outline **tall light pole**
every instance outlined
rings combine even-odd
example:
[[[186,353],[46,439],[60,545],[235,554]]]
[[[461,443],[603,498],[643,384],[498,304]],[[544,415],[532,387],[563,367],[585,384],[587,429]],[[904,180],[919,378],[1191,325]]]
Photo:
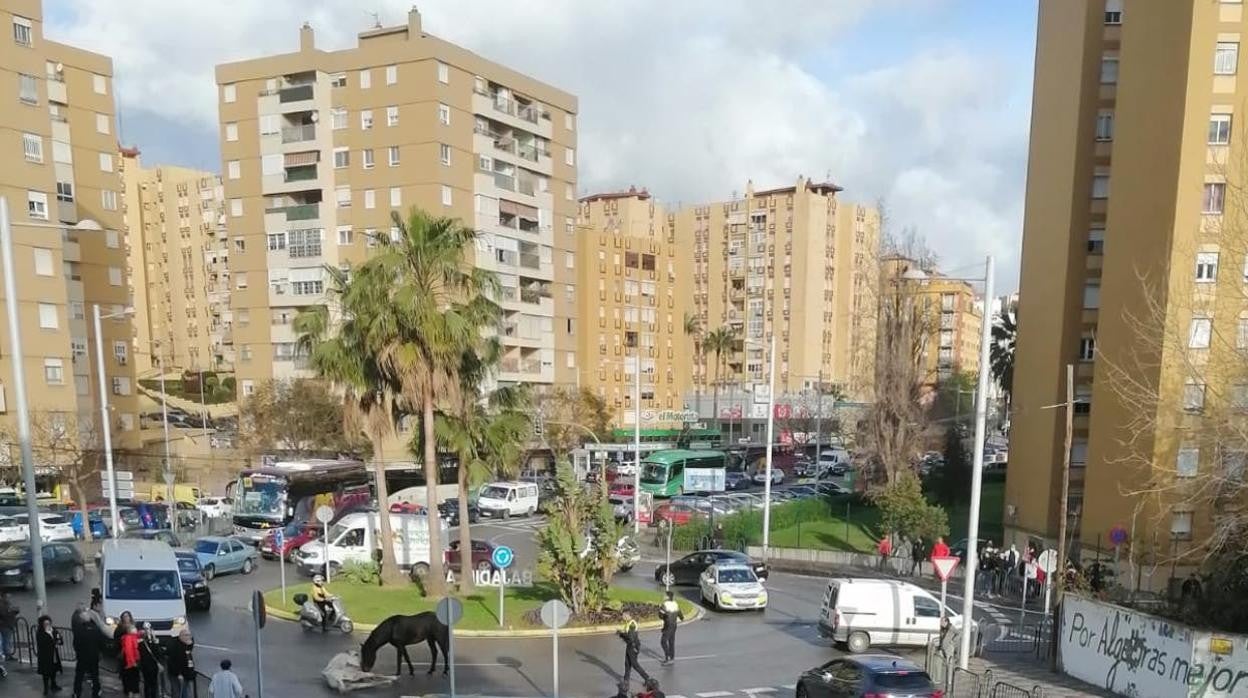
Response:
[[[773,465],[774,423],[775,413],[776,333],[773,325],[770,340],[769,375],[769,390],[767,406],[766,450],[764,496],[763,539],[763,561],[767,560],[769,549],[771,496],[772,473]]]
[[[101,428],[103,436],[106,473],[109,485],[108,490],[112,535],[116,538],[121,530],[116,496],[117,484],[115,477],[111,435],[111,423],[108,404],[108,388],[106,380],[101,320],[134,314],[134,308],[130,307],[118,312],[101,315],[100,306],[97,302],[93,307],[93,322],[96,341],[96,352],[99,396],[101,413]]]
[[[640,510],[640,488],[641,466],[640,452],[641,410],[640,399],[641,347],[639,341],[635,351],[634,378],[634,393],[633,398],[635,410],[634,419],[635,423],[634,434],[634,456],[633,521],[634,535],[639,536],[640,526],[638,514]]]

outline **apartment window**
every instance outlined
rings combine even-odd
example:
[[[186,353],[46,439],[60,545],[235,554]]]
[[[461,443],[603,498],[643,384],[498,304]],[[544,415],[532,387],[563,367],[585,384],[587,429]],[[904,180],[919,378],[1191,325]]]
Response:
[[[1192,535],[1193,514],[1189,511],[1177,511],[1172,513],[1170,532],[1173,539],[1189,540]]]
[[[443,125],[450,125],[451,115],[450,107],[448,105],[439,103],[438,106],[438,121]]]
[[[1236,343],[1236,348],[1240,350],[1248,349],[1248,314],[1241,314],[1237,320]]]
[[[1104,23],[1107,25],[1117,25],[1122,23],[1122,16],[1123,4],[1122,0],[1106,0],[1104,15]]]
[[[351,226],[337,226],[337,244],[341,246],[351,245],[353,240],[352,230]]]
[[[1215,49],[1214,73],[1220,75],[1234,75],[1237,71],[1238,54],[1239,42],[1217,42]]]
[[[362,165],[363,169],[371,169],[375,166],[374,153],[373,149],[362,149]]]
[[[1116,84],[1118,79],[1119,59],[1117,56],[1103,56],[1101,64],[1100,81],[1103,84]]]
[[[344,108],[333,108],[331,111],[331,128],[334,130],[339,130],[347,128],[348,124],[348,111]]]
[[[441,185],[441,201],[443,206],[451,206],[453,201],[452,188],[447,185]]]
[[[1208,182],[1204,184],[1202,208],[1203,214],[1222,214],[1224,209],[1225,192],[1226,184],[1219,182]]]
[[[28,201],[28,216],[33,219],[48,220],[48,196],[45,192],[28,191],[27,195]]]
[[[444,165],[451,165],[451,146],[447,144],[440,144],[439,148],[440,158],[440,162]]]
[[[349,167],[350,157],[348,148],[344,147],[336,147],[333,153],[335,169],[343,169]]]
[[[54,257],[51,249],[43,248],[33,248],[33,254],[34,268],[36,275],[50,277],[54,275]]]
[[[1083,295],[1083,308],[1088,309],[1095,309],[1099,308],[1099,303],[1100,287],[1099,283],[1089,283],[1085,285]]]
[[[1095,338],[1091,336],[1085,336],[1080,339],[1079,352],[1079,361],[1094,361],[1095,353]]]
[[[1091,228],[1089,231],[1087,249],[1089,254],[1103,254],[1104,246],[1104,234],[1105,232],[1103,228]]]
[[[111,153],[104,152],[99,154],[99,166],[101,171],[106,172],[113,172],[113,161]]]
[[[570,131],[574,129],[574,118],[572,114],[564,113],[564,119],[565,129]]]
[[[1092,182],[1092,199],[1106,199],[1109,195],[1109,174],[1094,174]]]
[[[241,162],[236,160],[227,162],[227,178],[233,180],[241,179]]]
[[[120,246],[120,236],[117,231],[107,230],[105,233],[105,242],[107,248],[114,249],[118,249]]]
[[[232,84],[228,84],[222,86],[222,98],[225,103],[234,103],[236,100],[236,86]]]
[[[108,276],[110,285],[115,286],[122,286],[122,269],[119,267],[108,267]]]
[[[98,113],[95,115],[96,121],[96,128],[98,133],[103,134],[110,134],[110,120],[107,114]]]
[[[368,68],[360,71],[359,76],[359,85],[361,89],[367,89],[371,88],[371,72]]]
[[[288,253],[291,258],[303,258],[320,256],[322,252],[323,233],[321,229],[298,229],[287,232],[288,244]]]
[[[1213,145],[1228,145],[1231,137],[1232,114],[1219,113],[1210,115],[1208,139],[1208,144]]]
[[[1189,446],[1185,445],[1178,450],[1176,461],[1176,476],[1182,478],[1189,478],[1194,477],[1198,474],[1199,456],[1199,449],[1193,446]]]
[[[24,158],[30,162],[40,163],[44,162],[42,137],[36,134],[22,133]]]
[[[375,191],[371,189],[368,189],[363,191],[364,207],[366,209],[375,209]]]
[[[569,201],[573,201],[575,198],[575,190],[573,186],[569,184],[565,186],[565,200]]]
[[[111,379],[112,391],[113,395],[130,395],[130,381],[128,377],[120,376],[116,376]]]
[[[1248,411],[1248,383],[1239,382],[1231,386],[1230,393],[1230,405],[1235,411],[1242,412]]]
[[[241,198],[233,198],[229,200],[230,208],[230,215],[233,217],[241,217],[243,214],[243,203]]]
[[[361,130],[370,130],[373,126],[373,114],[372,110],[361,110],[360,114],[361,124]]]
[[[1185,383],[1183,395],[1183,409],[1190,412],[1198,412],[1203,410],[1205,395],[1205,384],[1194,380],[1189,380]]]
[[[234,274],[236,289],[248,289],[248,280],[246,272],[237,272]]]
[[[45,382],[50,385],[62,385],[64,382],[63,359],[57,358],[45,358],[43,363]]]
[[[56,305],[49,303],[38,303],[38,310],[39,324],[40,328],[54,330],[59,328],[59,319]]]
[[[347,83],[347,77],[346,73],[337,73],[331,75],[331,88],[339,88],[346,87]]]
[[[399,110],[397,106],[390,106],[386,108],[387,127],[392,127],[397,126],[399,122]]]
[[[441,62],[437,62],[437,78],[440,83],[449,84],[449,66]]]
[[[230,122],[225,125],[225,139],[229,142],[236,142],[238,139],[238,125],[234,122]]]
[[[69,304],[69,309],[71,318],[80,320],[85,318],[85,307],[82,302],[70,301]]]
[[[71,203],[74,201],[73,188],[72,183],[58,181],[56,184],[56,188],[57,200],[61,202]]]
[[[385,67],[385,76],[386,84],[389,85],[397,84],[398,80],[397,69],[397,65],[391,65]]]
[[[68,142],[56,140],[51,140],[52,150],[52,161],[60,163],[69,164],[73,164],[72,150]]]
[[[401,207],[401,189],[397,187],[391,187],[389,190],[389,205],[393,208]]]
[[[276,233],[268,233],[266,237],[267,239],[267,247],[268,251],[278,251],[285,250],[287,245],[287,232],[278,232]]]
[[[117,199],[117,192],[110,190],[101,190],[102,206],[105,210],[114,211],[118,210]]]
[[[31,20],[26,18],[14,15],[12,19],[14,41],[19,45],[30,47],[33,42],[33,28]]]
[[[1198,349],[1205,349],[1209,348],[1211,339],[1211,317],[1192,317],[1189,327],[1189,348]]]
[[[341,208],[351,207],[351,191],[348,185],[337,186],[335,191],[337,206]]]
[[[575,150],[571,148],[567,148],[564,153],[565,155],[565,164],[569,166],[575,166]]]
[[[33,105],[38,103],[38,86],[36,78],[33,76],[23,74],[19,74],[19,98],[22,102]]]
[[[1202,252],[1197,254],[1196,259],[1196,282],[1212,282],[1216,280],[1219,253],[1215,252]]]
[[[393,167],[400,165],[400,150],[399,146],[388,146],[388,166]]]
[[[1114,113],[1112,110],[1100,110],[1097,115],[1096,126],[1096,140],[1101,141],[1111,141],[1113,137]]]

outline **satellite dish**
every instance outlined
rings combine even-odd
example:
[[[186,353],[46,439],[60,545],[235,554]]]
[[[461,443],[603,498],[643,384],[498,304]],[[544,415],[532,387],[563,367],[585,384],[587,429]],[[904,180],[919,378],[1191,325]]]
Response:
[[[319,115],[317,112],[313,112],[310,117],[311,121],[315,123],[319,121]]]
[[[63,63],[57,62],[54,67],[54,71],[58,74],[63,73],[64,69]]]

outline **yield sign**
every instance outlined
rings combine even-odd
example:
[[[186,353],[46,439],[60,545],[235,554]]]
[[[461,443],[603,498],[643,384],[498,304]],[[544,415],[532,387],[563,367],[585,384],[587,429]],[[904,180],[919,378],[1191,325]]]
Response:
[[[940,556],[930,558],[936,575],[942,582],[947,581],[950,576],[960,562],[959,558],[955,556]]]

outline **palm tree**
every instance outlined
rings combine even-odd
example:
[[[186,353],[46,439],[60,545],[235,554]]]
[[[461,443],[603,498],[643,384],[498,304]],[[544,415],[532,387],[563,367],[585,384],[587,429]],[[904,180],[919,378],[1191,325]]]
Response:
[[[700,365],[704,350],[703,326],[699,317],[693,313],[685,312],[683,322],[683,331],[685,335],[693,339],[694,347],[694,367]],[[695,380],[695,410],[700,412],[701,380]]]
[[[713,410],[715,418],[716,430],[720,430],[720,419],[718,407],[718,398],[721,372],[724,355],[732,351],[737,340],[736,332],[733,328],[726,326],[721,327],[708,333],[703,340],[704,350],[715,355],[715,377],[712,385],[713,391]]]
[[[992,342],[990,346],[990,367],[993,377],[1003,392],[1008,403],[1012,396],[1012,385],[1014,365],[1015,347],[1017,335],[1017,306],[1012,304],[1006,308],[996,320],[992,328]]]

